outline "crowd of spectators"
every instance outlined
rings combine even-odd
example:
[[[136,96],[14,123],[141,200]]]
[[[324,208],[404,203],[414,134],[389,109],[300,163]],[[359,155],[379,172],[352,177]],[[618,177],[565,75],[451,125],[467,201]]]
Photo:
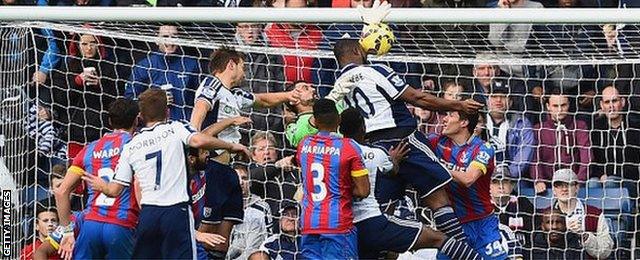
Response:
[[[580,257],[603,258],[628,256],[637,223],[638,182],[640,178],[640,122],[637,118],[640,85],[634,75],[636,64],[593,65],[530,65],[496,64],[484,61],[505,58],[524,57],[532,53],[581,55],[594,50],[620,59],[640,43],[630,41],[638,31],[631,26],[607,25],[567,25],[491,24],[478,32],[482,37],[470,37],[464,46],[485,46],[474,54],[477,61],[473,66],[450,64],[421,64],[410,62],[393,62],[389,64],[413,86],[448,99],[459,99],[466,95],[487,105],[476,133],[495,147],[497,165],[491,186],[492,198],[501,223],[513,230],[526,259],[532,254],[555,258],[575,259]],[[52,189],[54,177],[60,178],[68,162],[86,144],[97,139],[110,128],[106,115],[107,106],[119,96],[134,99],[147,88],[160,88],[168,93],[171,120],[190,120],[196,90],[203,76],[210,73],[206,60],[211,49],[187,47],[163,40],[188,37],[179,25],[156,26],[158,41],[151,44],[137,40],[126,41],[84,33],[70,33],[49,29],[35,30],[38,66],[31,73],[31,100],[26,130],[32,140],[29,150],[37,153],[33,176],[24,181]],[[242,142],[251,146],[252,158],[235,162],[245,197],[245,221],[234,230],[230,254],[241,259],[250,256],[273,257],[278,254],[295,255],[298,209],[293,203],[300,177],[292,163],[292,147],[285,137],[285,129],[294,117],[309,113],[309,104],[301,103],[294,106],[270,108],[250,108],[228,123],[243,129]],[[245,91],[255,93],[278,92],[300,87],[324,96],[337,76],[335,60],[290,54],[278,55],[261,52],[247,52],[244,69],[246,80],[239,85]],[[308,50],[328,48],[332,41],[346,33],[356,37],[362,25],[263,24],[240,23],[227,26],[235,36],[225,44],[256,47],[277,47]],[[639,1],[548,0],[539,2],[528,0],[469,1],[431,0],[420,1],[393,0],[393,7],[478,7],[501,8],[596,7],[640,7]],[[354,7],[360,4],[371,6],[372,0],[260,1],[159,0],[156,6],[283,7]],[[146,1],[76,0],[41,1],[3,0],[4,5],[30,5],[121,6],[152,5]],[[438,48],[438,41],[412,38],[414,31],[430,27],[391,25],[400,39],[399,45],[420,48]],[[440,133],[443,113],[412,108],[422,132]],[[589,200],[591,191],[617,189],[627,197],[614,198],[630,204],[630,210],[608,207],[603,200]],[[39,242],[46,231],[45,223],[57,221],[44,209],[35,216]],[[433,31],[435,36],[449,29],[456,33],[470,29],[441,27]],[[550,198],[550,203],[539,203],[538,198]],[[84,192],[80,186],[76,192],[80,195]]]

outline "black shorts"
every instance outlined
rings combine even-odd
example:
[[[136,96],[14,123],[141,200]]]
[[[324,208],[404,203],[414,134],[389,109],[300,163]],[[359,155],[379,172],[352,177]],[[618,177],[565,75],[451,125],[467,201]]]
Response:
[[[202,212],[203,216],[202,223],[209,224],[217,224],[224,220],[236,223],[242,223],[244,218],[243,197],[238,176],[234,169],[227,165],[219,163],[210,159],[207,163],[206,172],[205,204]]]

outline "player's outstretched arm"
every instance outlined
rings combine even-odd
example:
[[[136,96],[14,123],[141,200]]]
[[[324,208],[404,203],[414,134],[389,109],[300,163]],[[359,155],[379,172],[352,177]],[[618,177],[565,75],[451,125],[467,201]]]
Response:
[[[122,192],[124,190],[125,186],[119,183],[113,182],[106,182],[100,177],[90,174],[83,174],[82,180],[86,181],[94,190],[102,193],[109,197],[115,197],[119,196]]]
[[[82,176],[84,172],[83,170],[76,166],[70,167],[65,176],[62,183],[58,188],[54,189],[54,195],[56,203],[59,219],[59,224],[63,226],[69,225],[71,218],[71,209],[70,196],[72,192],[77,186],[80,182]]]
[[[475,113],[484,106],[482,104],[477,102],[471,99],[463,100],[465,101],[451,100],[447,100],[442,98],[436,97],[428,93],[425,93],[411,87],[409,87],[401,94],[400,99],[415,106],[425,109],[435,111],[458,111],[463,112],[469,114]]]
[[[289,102],[293,104],[299,102],[300,94],[300,90],[295,89],[287,92],[267,93],[254,94],[255,97],[254,106],[258,107],[267,108],[275,107],[281,105],[286,102]]]
[[[251,159],[251,154],[247,148],[244,145],[226,142],[214,137],[201,133],[195,133],[189,140],[188,145],[195,148],[212,149],[223,149],[233,153],[243,153]]]
[[[252,122],[251,118],[239,116],[237,117],[223,119],[209,126],[201,132],[203,133],[203,134],[211,136],[216,136],[225,129],[231,126],[237,126],[246,125],[252,123]]]
[[[46,241],[40,245],[33,254],[32,257],[35,260],[47,260],[51,254],[52,255],[57,254],[57,250],[47,241]]]

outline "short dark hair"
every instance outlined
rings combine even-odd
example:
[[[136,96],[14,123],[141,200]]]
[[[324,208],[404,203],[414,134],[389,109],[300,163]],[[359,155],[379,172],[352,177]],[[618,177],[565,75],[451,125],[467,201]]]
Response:
[[[160,89],[154,88],[150,88],[145,91],[140,95],[139,100],[139,107],[140,113],[146,122],[161,121],[166,120],[167,101],[167,97],[165,91]]]
[[[245,60],[244,54],[234,49],[229,47],[224,46],[212,53],[210,57],[209,69],[212,74],[223,72],[226,68],[226,67],[230,60],[236,63],[240,63],[241,60]]]
[[[468,121],[467,130],[471,133],[473,133],[478,123],[480,115],[480,113],[473,113],[469,114],[461,111],[456,112],[458,113],[460,120],[464,120]]]
[[[365,126],[364,118],[360,112],[355,108],[348,108],[342,112],[341,116],[340,131],[345,137],[352,138],[362,133],[362,131],[366,129]]]
[[[341,58],[354,52],[358,48],[362,48],[360,45],[359,41],[356,39],[347,38],[345,39],[338,39],[335,44],[333,50],[334,56],[339,62]]]
[[[108,110],[109,114],[109,118],[112,129],[127,129],[132,128],[137,117],[139,113],[139,109],[138,105],[135,101],[128,99],[123,98],[119,98],[112,102]]]
[[[544,103],[547,104],[549,103],[550,97],[550,96],[555,95],[566,96],[567,94],[568,93],[564,93],[562,89],[558,87],[554,87],[547,91],[547,92],[544,99]]]
[[[338,124],[340,118],[334,101],[326,98],[322,98],[315,102],[313,108],[313,115],[315,119],[316,125],[330,126],[334,126]]]
[[[41,213],[46,212],[52,212],[56,214],[57,217],[58,213],[55,207],[55,205],[50,204],[44,205],[39,203],[35,203],[37,204],[36,209],[36,214],[35,216],[37,220],[38,218],[38,217]]]

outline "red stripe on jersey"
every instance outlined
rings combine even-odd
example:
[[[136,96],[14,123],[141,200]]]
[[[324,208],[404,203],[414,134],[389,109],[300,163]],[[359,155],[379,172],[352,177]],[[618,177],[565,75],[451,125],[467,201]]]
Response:
[[[305,210],[305,217],[304,222],[307,227],[303,227],[303,230],[307,229],[311,229],[311,218],[313,214],[314,204],[311,194],[308,194],[310,189],[313,194],[314,187],[313,180],[313,176],[306,176],[306,184],[308,189],[304,194],[307,200],[308,206]],[[307,158],[307,169],[311,169],[311,166],[315,159],[312,153],[308,153]],[[317,142],[315,138],[306,137],[311,140],[309,142],[309,147],[315,146]],[[306,140],[302,139],[304,140],[300,144],[299,149],[304,146]],[[301,174],[306,174],[305,172]],[[302,153],[297,153],[300,154]]]
[[[99,160],[93,159],[93,154],[87,155],[86,153],[88,153],[95,151],[99,151],[103,149],[104,147],[104,142],[98,141],[92,151],[87,150],[84,156],[90,160],[89,162],[85,162],[86,165],[87,163],[92,165],[92,172],[88,173],[99,177],[98,172],[102,167],[102,163],[101,160]],[[98,197],[101,195],[101,192],[91,189],[94,194],[93,199],[89,204],[92,208],[92,209],[88,214],[88,215],[92,215],[92,213],[99,215],[96,207],[94,206]]]
[[[117,219],[118,208],[119,209],[121,205],[121,198],[122,197],[118,196],[111,207],[108,208],[107,213],[107,218],[110,218]],[[111,134],[107,134],[105,137],[109,136],[109,141],[113,142],[112,143],[112,147],[120,147],[122,138],[114,138],[115,136]],[[110,159],[110,164],[112,168],[115,168],[119,160],[120,154],[119,154],[111,158]]]
[[[463,185],[458,185],[460,188],[459,192],[464,195],[460,197],[462,197],[464,202],[463,204],[465,208],[467,215],[475,215],[475,212],[473,207],[473,203],[471,199],[471,195],[468,188]],[[459,152],[454,165],[458,166],[462,169],[466,169],[465,165],[464,163],[460,163],[460,159],[461,161],[463,155],[467,154],[469,146],[465,145],[463,149]]]
[[[336,170],[329,168],[332,167],[331,163],[331,159],[332,155],[328,153],[324,153],[322,156],[322,162],[321,162],[323,166],[330,166],[324,170],[323,182],[327,190],[327,194],[328,198],[325,198],[321,203],[320,226],[319,224],[320,229],[330,229],[330,225],[329,220],[331,214],[339,214],[342,212],[335,213],[330,211],[330,202],[336,199],[330,189],[332,187],[331,182],[331,173],[334,172],[339,174],[341,169],[339,164],[337,165],[338,169],[334,169]],[[327,138],[318,136],[324,143],[324,148],[332,147],[333,145],[332,139],[329,137]],[[340,176],[338,176],[338,183],[340,188]]]
[[[344,178],[345,183],[340,183],[340,187],[345,187],[343,190],[348,193],[341,197],[340,205],[340,209],[348,209],[347,212],[340,212],[339,219],[339,227],[349,227],[353,225],[353,209],[352,205],[353,197],[353,188],[354,184],[352,179],[351,172],[357,170],[362,170],[360,169],[352,169],[349,167],[344,174],[340,176],[341,179]],[[344,138],[342,140],[343,153],[341,155],[341,163],[348,160],[353,156],[359,157],[361,156],[352,145],[350,139]],[[351,161],[347,165],[351,166]]]

